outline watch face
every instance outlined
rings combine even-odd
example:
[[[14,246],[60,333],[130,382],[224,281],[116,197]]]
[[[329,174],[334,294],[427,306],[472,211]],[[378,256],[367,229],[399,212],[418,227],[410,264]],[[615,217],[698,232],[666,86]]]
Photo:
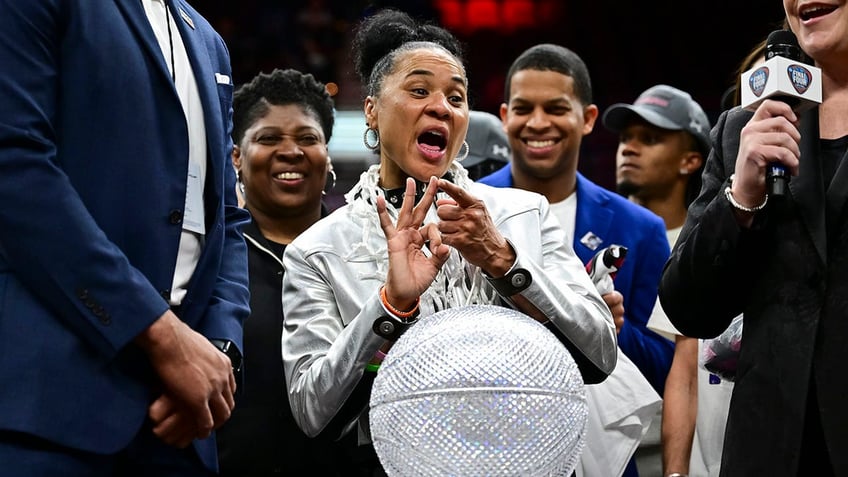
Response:
[[[488,280],[501,296],[508,297],[520,293],[529,287],[532,282],[532,276],[528,270],[522,268],[518,268],[502,277]]]
[[[235,346],[230,346],[226,353],[228,357],[230,357],[233,370],[237,373],[241,371],[242,365],[242,357],[240,353]]]
[[[241,370],[242,362],[242,357],[237,347],[233,345],[232,341],[228,340],[211,340],[219,349],[222,352],[230,358],[231,363],[233,370],[237,373]]]
[[[382,320],[379,324],[379,333],[383,335],[393,335],[397,327],[391,320]]]
[[[229,354],[232,346],[232,342],[228,340],[227,341],[223,341],[220,345],[220,351],[221,351],[226,354]]]
[[[400,336],[411,324],[405,323],[396,318],[387,316],[382,316],[373,323],[372,329],[375,333],[385,338],[393,341],[397,340]]]
[[[510,280],[512,286],[518,289],[522,289],[528,280],[528,275],[519,271],[513,274]]]

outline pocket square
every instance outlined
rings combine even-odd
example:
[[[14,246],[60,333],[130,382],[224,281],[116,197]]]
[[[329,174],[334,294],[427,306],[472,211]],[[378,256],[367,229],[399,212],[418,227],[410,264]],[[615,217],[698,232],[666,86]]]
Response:
[[[215,73],[216,80],[218,84],[224,84],[229,85],[230,83],[230,77],[227,75],[222,74],[218,73]]]

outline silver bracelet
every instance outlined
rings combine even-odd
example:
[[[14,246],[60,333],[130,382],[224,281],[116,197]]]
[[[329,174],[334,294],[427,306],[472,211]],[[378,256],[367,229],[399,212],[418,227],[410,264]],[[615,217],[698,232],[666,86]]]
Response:
[[[766,194],[764,199],[762,203],[756,206],[752,207],[747,207],[741,204],[736,201],[732,194],[731,189],[732,184],[735,177],[735,173],[730,176],[730,184],[725,189],[725,197],[733,207],[744,212],[749,213],[754,213],[763,209],[767,205],[768,201],[768,194]]]
[[[688,477],[688,474],[687,474],[675,472],[667,475],[666,477]]]

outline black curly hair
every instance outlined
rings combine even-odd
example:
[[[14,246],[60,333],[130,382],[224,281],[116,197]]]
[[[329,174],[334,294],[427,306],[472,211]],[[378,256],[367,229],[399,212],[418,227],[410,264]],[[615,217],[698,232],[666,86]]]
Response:
[[[318,81],[310,74],[306,74],[294,69],[275,69],[270,73],[260,73],[249,82],[239,87],[233,97],[233,126],[232,137],[235,144],[239,144],[248,128],[267,113],[270,105],[282,106],[289,105],[298,105],[308,113],[314,114],[320,123],[326,143],[330,141],[334,122],[334,103],[324,84]]]
[[[438,45],[457,59],[460,65],[464,65],[461,44],[452,34],[443,28],[430,23],[420,23],[406,13],[392,9],[384,9],[371,16],[364,19],[358,26],[352,45],[355,69],[361,80],[366,95],[373,95],[378,92],[385,77],[393,69],[398,53],[423,46],[432,48],[432,44]]]

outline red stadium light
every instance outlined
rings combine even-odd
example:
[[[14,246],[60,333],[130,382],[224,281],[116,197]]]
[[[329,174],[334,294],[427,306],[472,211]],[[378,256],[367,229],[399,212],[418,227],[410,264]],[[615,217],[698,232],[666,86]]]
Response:
[[[442,25],[452,31],[459,33],[468,34],[483,30],[489,30],[505,33],[511,33],[517,30],[551,26],[560,16],[562,12],[562,7],[556,0],[435,0],[434,5],[439,10]]]

